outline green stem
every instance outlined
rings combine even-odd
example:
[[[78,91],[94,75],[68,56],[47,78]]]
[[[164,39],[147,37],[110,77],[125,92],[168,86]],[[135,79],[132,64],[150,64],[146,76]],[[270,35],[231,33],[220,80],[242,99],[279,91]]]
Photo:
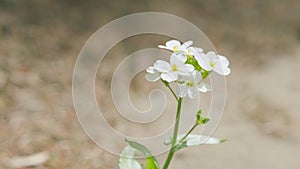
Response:
[[[167,85],[167,86],[170,90],[177,101],[179,101],[178,97],[177,96],[173,90],[170,86],[171,85]]]
[[[169,152],[166,160],[164,165],[162,169],[167,169],[170,163],[175,152],[174,149],[174,145],[176,144],[176,140],[177,140],[179,124],[180,120],[181,108],[182,103],[182,99],[181,96],[178,100],[178,104],[177,108],[176,119],[173,135],[172,139],[172,143],[171,148]]]
[[[162,169],[167,169],[173,157],[174,153],[174,151],[172,147],[169,152],[168,156]]]
[[[178,104],[176,116],[176,120],[173,134],[172,147],[173,147],[176,143],[177,138],[176,140],[178,133],[179,125],[181,112],[182,98],[180,97],[178,101]]]
[[[169,88],[170,92],[171,91],[177,102],[179,101],[178,97],[169,84],[169,83],[163,80],[161,80],[165,86]]]
[[[198,125],[199,124],[194,124],[193,126],[188,132],[178,143],[179,144],[183,142],[186,138]]]

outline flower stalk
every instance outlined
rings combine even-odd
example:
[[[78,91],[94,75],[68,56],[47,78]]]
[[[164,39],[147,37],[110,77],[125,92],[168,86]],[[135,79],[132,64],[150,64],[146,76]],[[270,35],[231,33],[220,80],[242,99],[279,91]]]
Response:
[[[162,169],[167,169],[173,157],[174,153],[175,153],[174,148],[176,144],[178,133],[180,119],[181,111],[182,100],[184,100],[181,97],[178,99],[177,108],[176,119],[174,129],[172,141],[171,148],[169,151],[167,158],[164,165]]]
[[[169,62],[162,60],[158,60],[151,66],[146,69],[147,73],[145,77],[148,81],[153,82],[157,81],[160,79],[163,83],[171,92],[177,102],[177,107],[176,116],[173,133],[171,138],[166,140],[165,144],[171,146],[163,166],[162,169],[168,169],[175,152],[183,148],[193,146],[205,144],[218,144],[225,141],[208,136],[193,134],[192,133],[197,126],[206,124],[210,119],[201,115],[203,110],[199,109],[196,115],[196,120],[194,124],[186,134],[179,133],[179,128],[183,98],[189,97],[191,99],[198,97],[200,92],[205,93],[211,91],[212,87],[204,82],[202,81],[207,78],[212,71],[220,75],[229,75],[231,71],[229,67],[229,62],[227,58],[221,55],[216,54],[214,51],[208,51],[206,54],[202,48],[192,46],[193,42],[189,41],[182,43],[177,40],[170,40],[163,45],[159,45],[158,48],[166,49],[172,52],[169,59]],[[120,169],[142,169],[143,165],[134,159],[137,151],[142,152],[146,157],[146,169],[160,169],[158,162],[147,147],[137,142],[127,140],[129,146],[126,146],[121,153],[121,157],[119,163]],[[175,92],[172,88],[171,82],[176,88]]]

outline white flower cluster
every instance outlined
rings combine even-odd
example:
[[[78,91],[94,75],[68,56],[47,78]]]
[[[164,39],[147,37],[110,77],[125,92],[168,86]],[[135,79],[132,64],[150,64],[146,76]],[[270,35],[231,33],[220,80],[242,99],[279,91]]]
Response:
[[[227,58],[223,56],[219,55],[212,51],[205,53],[204,54],[203,49],[196,47],[192,47],[193,41],[188,41],[182,44],[177,40],[171,40],[166,42],[165,46],[163,45],[159,45],[158,48],[166,49],[172,51],[170,58],[170,63],[162,60],[157,60],[154,65],[147,68],[147,72],[146,79],[152,82],[161,79],[165,82],[169,83],[174,82],[178,84],[178,88],[177,93],[179,97],[184,97],[189,96],[191,99],[197,96],[199,91],[204,92],[211,91],[211,86],[201,81],[208,76],[211,71],[213,71],[221,75],[229,75],[231,71],[229,67],[229,62]]]

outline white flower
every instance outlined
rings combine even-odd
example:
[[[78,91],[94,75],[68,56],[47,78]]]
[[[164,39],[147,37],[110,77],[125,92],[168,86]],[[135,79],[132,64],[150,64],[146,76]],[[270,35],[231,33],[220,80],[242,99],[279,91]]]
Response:
[[[201,92],[205,93],[212,90],[211,86],[209,84],[202,82],[199,84],[198,85],[198,90]]]
[[[198,94],[199,91],[204,92],[211,91],[211,87],[208,84],[204,83],[201,82],[202,78],[202,77],[198,70],[197,72],[195,69],[189,76],[182,76],[178,85],[179,85],[178,94],[179,97],[184,97],[188,96],[191,98],[195,98]]]
[[[145,77],[148,81],[152,82],[156,81],[160,79],[160,73],[153,67],[148,67],[146,71],[147,73]]]
[[[195,56],[195,55],[203,53],[203,49],[202,48],[194,47],[190,47],[186,50],[186,54],[190,56]]]
[[[187,60],[187,55],[184,53],[179,53],[173,52],[175,53],[172,53],[171,57],[176,57],[182,61],[184,64]]]
[[[178,79],[179,75],[187,75],[194,70],[194,66],[189,64],[185,64],[180,58],[175,55],[171,55],[170,59],[170,63],[167,62],[162,60],[158,60],[154,63],[154,67],[157,71],[161,73],[160,77],[164,80],[168,82],[176,81]]]
[[[195,59],[197,60],[199,65],[204,69],[208,71],[212,71],[212,70],[221,75],[229,75],[231,71],[229,67],[229,62],[227,58],[223,56],[219,55],[212,51],[211,51],[206,54],[202,53],[198,53],[195,55]]]
[[[181,42],[177,40],[169,40],[171,41],[167,41],[164,47],[164,45],[158,45],[159,48],[166,49],[170,50],[174,52],[182,52],[186,53],[187,49],[193,44],[193,41],[188,41],[184,43],[181,46]]]

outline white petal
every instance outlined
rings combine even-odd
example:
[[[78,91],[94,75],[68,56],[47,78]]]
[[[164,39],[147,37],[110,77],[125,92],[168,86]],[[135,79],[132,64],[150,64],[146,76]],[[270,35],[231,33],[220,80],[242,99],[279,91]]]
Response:
[[[169,47],[162,45],[158,45],[158,48],[165,49],[172,51],[173,51],[173,47]]]
[[[194,81],[194,79],[191,73],[186,74],[188,75],[181,75],[181,80],[185,82],[188,81]]]
[[[203,79],[201,73],[199,71],[195,70],[192,72],[192,75],[194,79],[195,82],[197,83],[201,81]]]
[[[161,60],[157,60],[154,64],[155,69],[160,72],[167,72],[172,69],[171,68],[171,67],[169,63],[165,61]]]
[[[179,48],[181,45],[181,43],[177,40],[171,40],[166,42],[166,47],[174,49],[172,48],[177,47]]]
[[[188,70],[190,72],[194,71],[194,66],[190,64],[185,64],[185,66]]]
[[[188,47],[190,47],[193,43],[193,41],[188,41],[184,43],[180,46],[179,50],[186,51]]]
[[[221,65],[229,66],[229,60],[224,56],[218,55],[219,59],[219,61],[223,64]]]
[[[180,84],[184,83],[185,80],[184,79],[182,75],[178,75],[177,83],[178,82]]]
[[[208,55],[206,56],[212,60],[215,59],[218,59],[218,57],[214,51],[210,51],[205,55]]]
[[[195,51],[195,52],[199,53],[203,53],[203,49],[198,47],[193,47]]]
[[[229,75],[231,71],[230,68],[225,65],[225,63],[223,66],[221,62],[217,62],[215,65],[215,66],[213,70],[217,73],[221,75]]]
[[[186,48],[190,47],[193,43],[193,41],[188,41],[184,42],[182,46],[185,46]]]
[[[170,58],[170,64],[173,65],[174,65],[174,64],[178,66],[183,65],[184,65],[183,58],[180,57],[179,58],[177,54],[172,54]]]
[[[195,98],[198,94],[198,92],[197,88],[193,87],[192,87],[188,89],[188,95],[191,99]]]
[[[205,93],[206,92],[207,92],[212,90],[210,85],[205,83],[200,83],[198,86],[198,90]]]
[[[167,47],[163,45],[158,45],[158,48],[167,49]]]
[[[152,82],[156,81],[160,79],[160,75],[157,71],[156,73],[147,73],[145,77],[148,81]]]
[[[203,53],[203,49],[202,48],[194,47],[189,47],[188,49],[188,53],[195,56],[197,54],[199,54]]]
[[[183,97],[182,98],[187,96],[187,86],[183,84],[179,84],[181,85],[178,85],[178,88],[177,93],[179,97]]]
[[[174,57],[179,59],[179,61],[180,59],[182,63],[185,63],[187,59],[187,57],[184,53],[178,52],[174,53],[172,53],[171,58]],[[173,60],[172,62],[170,60],[171,65],[172,64]]]
[[[163,73],[161,74],[161,78],[166,81],[169,82],[170,82],[174,81],[178,79],[178,74],[174,72],[170,71],[169,72]]]
[[[211,71],[212,69],[212,67],[210,65],[210,60],[207,55],[206,55],[203,53],[196,53],[195,58],[200,66],[204,69],[208,71]]]
[[[147,68],[146,71],[148,73],[156,73],[157,72],[155,68],[151,66]]]
[[[189,64],[186,64],[182,65],[178,65],[178,74],[183,75],[188,75],[194,70],[194,66]]]

